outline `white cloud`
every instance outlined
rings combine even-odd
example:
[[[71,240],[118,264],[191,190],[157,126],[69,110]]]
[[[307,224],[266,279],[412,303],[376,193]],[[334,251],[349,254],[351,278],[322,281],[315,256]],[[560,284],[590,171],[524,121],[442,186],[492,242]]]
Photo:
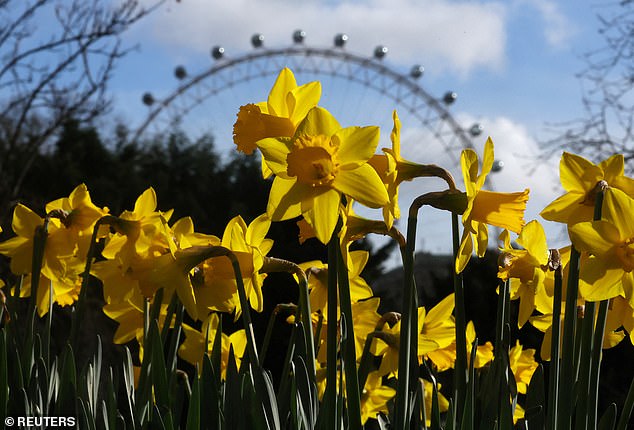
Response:
[[[490,175],[493,188],[497,191],[506,192],[520,191],[526,188],[530,188],[530,195],[525,215],[526,222],[536,219],[545,227],[550,247],[558,247],[565,246],[567,238],[560,224],[545,221],[539,215],[542,209],[561,194],[561,187],[559,183],[559,158],[544,160],[538,144],[534,138],[522,124],[516,123],[505,117],[498,117],[490,119],[480,119],[479,122],[483,124],[485,130],[477,148],[478,153],[482,154],[482,147],[487,136],[491,136],[495,146],[495,159],[503,162],[504,166],[501,171]]]
[[[176,56],[188,51],[208,53],[212,45],[219,44],[226,48],[228,55],[250,49],[250,38],[255,33],[263,33],[266,45],[283,46],[290,44],[293,31],[300,28],[307,32],[307,43],[316,46],[332,46],[334,35],[342,32],[349,35],[348,47],[353,52],[371,55],[376,45],[388,46],[390,61],[411,66],[413,60],[433,65],[436,73],[453,72],[463,77],[476,68],[498,69],[503,65],[506,45],[505,8],[501,3],[489,2],[434,0],[421,1],[411,0],[338,2],[312,1],[289,2],[285,0],[186,0],[160,11],[145,22],[141,32],[170,47]]]
[[[567,236],[561,225],[543,220],[539,215],[540,211],[561,193],[558,177],[558,159],[544,160],[539,158],[540,152],[538,144],[529,133],[526,127],[507,118],[502,116],[491,118],[479,118],[478,122],[484,126],[484,133],[474,141],[475,149],[481,159],[486,137],[490,135],[495,145],[495,159],[505,162],[501,171],[489,175],[490,185],[495,191],[506,192],[522,191],[526,188],[530,188],[530,196],[525,215],[526,222],[536,219],[544,226],[550,247],[554,248],[567,245]],[[460,168],[453,164],[447,152],[439,145],[430,144],[421,150],[421,142],[433,142],[430,136],[419,129],[405,127],[402,132],[402,153],[405,158],[422,163],[434,163],[451,170],[459,189],[464,189]],[[451,238],[450,218],[447,213],[424,207],[419,213],[417,249],[437,253],[451,253]],[[415,197],[429,191],[446,189],[444,182],[434,179],[420,178],[410,183],[403,183],[400,188],[399,199],[402,215],[399,228],[405,232],[407,210]],[[460,113],[457,117],[460,123],[469,124],[476,122],[472,116]],[[496,229],[490,228],[490,246],[494,248],[497,235]],[[394,256],[390,263],[394,265],[399,265],[398,256]],[[367,217],[373,212],[359,210]]]
[[[575,27],[572,23],[562,12],[559,5],[551,0],[518,0],[516,5],[521,6],[526,5],[538,12],[543,22],[543,30],[545,39],[550,46],[554,48],[562,48],[566,46],[576,31]]]

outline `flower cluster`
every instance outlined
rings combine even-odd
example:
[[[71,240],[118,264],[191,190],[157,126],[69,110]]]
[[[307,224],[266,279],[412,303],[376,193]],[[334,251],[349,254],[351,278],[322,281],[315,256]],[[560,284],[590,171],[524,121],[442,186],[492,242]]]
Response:
[[[236,368],[249,351],[248,365],[258,365],[250,326],[229,335],[222,333],[221,315],[244,316],[248,326],[250,308],[260,313],[264,308],[263,284],[269,270],[280,262],[268,256],[273,244],[268,234],[271,222],[298,219],[301,242],[311,237],[329,246],[329,261],[288,262],[298,284],[307,287],[304,307],[310,322],[298,312],[288,322],[308,324],[307,342],[316,351],[306,368],[313,369],[319,397],[327,398],[333,385],[347,392],[360,374],[358,399],[361,422],[388,412],[402,368],[402,333],[412,331],[412,358],[435,374],[453,369],[463,349],[475,369],[489,366],[502,352],[490,342],[477,342],[474,323],[457,319],[457,299],[452,293],[433,306],[411,306],[412,320],[393,312],[378,314],[380,300],[361,275],[370,255],[365,251],[351,250],[350,244],[373,232],[397,239],[406,262],[406,241],[394,224],[401,214],[398,199],[400,183],[434,175],[447,181],[448,188],[424,201],[461,217],[463,229],[453,264],[457,280],[474,252],[481,258],[488,248],[488,225],[502,228],[498,278],[508,283],[509,299],[519,299],[518,326],[529,323],[545,333],[541,351],[542,360],[550,360],[557,275],[568,279],[573,254],[580,259],[578,306],[607,299],[611,302],[605,326],[604,347],[614,346],[627,335],[634,341],[634,180],[624,175],[624,159],[617,155],[597,164],[565,152],[561,160],[561,181],[566,193],[543,210],[542,218],[567,224],[573,249],[549,250],[543,228],[536,219],[526,223],[524,216],[529,189],[509,194],[486,190],[487,176],[494,163],[494,144],[490,138],[485,142],[482,162],[473,148],[462,151],[461,165],[465,191],[458,190],[449,172],[435,165],[413,163],[401,157],[400,120],[394,111],[390,147],[377,154],[379,128],[342,126],[329,111],[318,105],[322,89],[317,81],[298,86],[290,69],[283,69],[265,102],[241,106],[233,131],[237,149],[247,154],[260,150],[263,178],[273,177],[266,212],[247,224],[239,215],[228,222],[221,237],[197,232],[189,216],[172,222],[172,210],[158,211],[157,195],[151,187],[139,196],[132,209],[116,216],[94,204],[85,185],[79,185],[70,196],[48,203],[44,219],[20,203],[14,210],[12,228],[16,236],[0,244],[0,253],[10,258],[10,269],[23,280],[6,286],[12,295],[33,296],[40,316],[51,311],[49,304],[72,306],[95,277],[103,286],[104,313],[118,323],[115,343],[138,342],[142,361],[148,307],[154,303],[161,329],[170,328],[172,306],[182,306],[184,340],[179,347],[179,357],[203,369],[203,358],[219,345],[223,379],[231,356],[236,357]],[[516,391],[524,395],[536,367],[535,351],[518,343],[507,351],[504,359],[515,378]],[[439,384],[422,380],[427,421],[432,413],[432,398],[442,412],[450,403],[438,392]],[[358,204],[383,211],[381,220],[367,220],[356,215],[353,206]],[[354,408],[352,396],[347,395],[348,409]],[[32,264],[37,255],[42,264]]]

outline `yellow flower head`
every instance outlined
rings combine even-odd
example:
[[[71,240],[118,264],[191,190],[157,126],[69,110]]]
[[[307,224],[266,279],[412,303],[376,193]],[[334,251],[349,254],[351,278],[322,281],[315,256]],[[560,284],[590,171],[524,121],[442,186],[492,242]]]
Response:
[[[509,352],[509,364],[515,378],[518,392],[522,394],[526,394],[528,385],[538,365],[534,358],[535,350],[533,349],[524,349],[517,339],[516,344]]]
[[[632,304],[634,304],[634,200],[618,188],[609,188],[605,193],[603,204],[603,220],[580,222],[569,227],[569,233],[573,244],[578,250],[590,253],[590,258],[583,262],[580,269],[580,292],[586,300],[599,301],[622,295]]]
[[[475,151],[466,148],[461,155],[461,163],[467,198],[467,207],[462,216],[462,221],[464,228],[458,256],[456,260],[455,269],[457,273],[462,272],[466,266],[474,249],[473,240],[476,240],[476,252],[479,257],[484,256],[488,243],[488,224],[519,233],[524,225],[524,213],[529,192],[528,188],[522,192],[510,193],[493,192],[482,189],[485,184],[486,178],[493,165],[494,157],[494,146],[492,140],[488,138],[485,145],[481,172],[478,175],[478,157]]]
[[[242,106],[239,111],[236,123],[233,128],[234,142],[237,146],[238,150],[246,154],[251,154],[256,148],[256,142],[266,137],[292,137],[297,126],[304,118],[309,110],[317,105],[321,95],[321,84],[317,82],[311,82],[298,87],[291,69],[284,68],[279,74],[266,102]],[[270,176],[265,173],[265,177]]]
[[[264,263],[264,258],[273,246],[273,240],[265,238],[270,226],[270,219],[265,215],[260,215],[247,226],[241,216],[234,217],[227,225],[222,238],[221,245],[232,251],[238,260],[247,297],[253,309],[260,313],[263,309],[263,302],[262,287],[266,274],[259,272]],[[241,310],[237,289],[235,274],[230,260],[223,256],[209,259],[198,267],[202,279],[194,275],[194,282],[196,301],[201,315],[205,315],[211,310],[227,312],[236,312],[235,318],[239,317]]]
[[[433,401],[433,392],[434,390],[432,382],[420,378],[424,385],[425,417],[426,415],[426,426],[431,426],[432,407]],[[438,403],[439,411],[440,413],[446,412],[449,408],[449,402],[440,391],[442,387],[441,384],[437,384]]]
[[[516,242],[525,249],[515,249],[511,247],[509,234],[506,229],[501,235],[504,245],[501,251],[500,265],[498,273],[498,277],[503,280],[511,279],[511,299],[520,299],[520,305],[518,319],[518,324],[520,328],[525,324],[535,308],[535,297],[539,294],[546,294],[544,284],[549,256],[545,233],[539,221],[533,220],[524,226]]]
[[[262,151],[265,162],[276,176],[270,193],[267,212],[273,221],[287,220],[302,215],[313,228],[318,239],[323,243],[327,243],[331,237],[338,219],[340,211],[341,197],[345,195],[369,207],[377,208],[386,205],[389,201],[386,189],[375,170],[367,163],[378,145],[379,131],[377,127],[351,127],[342,129],[334,117],[324,109],[316,107],[309,111],[306,117],[299,125],[293,138],[269,138],[258,141],[258,146]]]
[[[203,371],[202,361],[204,354],[214,352],[212,351],[219,324],[219,318],[216,313],[212,313],[205,320],[200,331],[193,328],[184,323],[182,327],[185,335],[185,340],[179,348],[178,355],[183,359],[193,365],[198,365],[199,372]],[[226,372],[229,361],[229,356],[230,348],[233,348],[236,367],[239,369],[242,357],[246,348],[246,334],[244,330],[239,330],[229,335],[221,333],[221,377],[224,381],[226,377]],[[205,339],[207,339],[207,343],[205,346]]]
[[[615,155],[601,162],[597,165],[582,157],[568,152],[564,152],[560,161],[560,181],[566,193],[551,203],[541,212],[541,216],[547,220],[565,223],[571,225],[581,221],[591,221],[593,217],[596,193],[595,188],[598,182],[605,181],[612,188],[617,188],[624,192],[631,197],[634,197],[634,180],[624,175],[624,155]]]
[[[98,219],[107,214],[108,210],[99,208],[92,203],[89,192],[85,184],[79,184],[71,193],[68,197],[63,198],[50,202],[46,206],[46,212],[49,213],[55,210],[63,211],[64,215],[62,222],[65,226],[78,232],[85,230],[90,230]]]
[[[396,390],[393,388],[382,384],[382,378],[375,372],[371,372],[368,376],[363,390],[361,394],[361,420],[362,424],[366,423],[368,419],[378,417],[376,416],[381,412],[388,414],[388,403],[396,394]]]

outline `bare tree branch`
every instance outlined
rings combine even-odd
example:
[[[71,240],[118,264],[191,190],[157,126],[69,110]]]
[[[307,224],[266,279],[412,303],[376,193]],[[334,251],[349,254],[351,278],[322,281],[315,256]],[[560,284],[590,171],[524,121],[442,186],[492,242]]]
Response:
[[[599,32],[603,38],[604,43],[601,48],[586,53],[583,58],[587,66],[576,76],[581,81],[583,94],[582,99],[584,113],[582,117],[563,124],[557,124],[551,127],[555,137],[543,143],[546,158],[560,151],[562,147],[577,153],[587,155],[593,158],[604,158],[616,153],[622,153],[627,161],[634,159],[634,0],[623,0],[615,7],[607,8],[604,14],[598,16],[600,24]],[[626,164],[626,169],[630,173],[634,172],[634,166]]]
[[[123,46],[121,37],[130,27],[169,0],[156,0],[147,7],[140,7],[138,0],[121,0],[117,2],[110,0],[0,0],[0,116],[0,178],[0,204],[4,208],[16,197],[33,161],[41,150],[67,120],[72,119],[82,123],[89,122],[109,111],[108,86],[117,63],[132,48]]]

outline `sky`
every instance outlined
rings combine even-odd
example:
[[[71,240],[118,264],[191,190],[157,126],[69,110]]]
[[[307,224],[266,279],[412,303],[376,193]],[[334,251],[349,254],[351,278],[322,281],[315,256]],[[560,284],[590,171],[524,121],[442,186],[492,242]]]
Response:
[[[191,77],[213,66],[209,48],[217,45],[225,48],[225,58],[234,58],[252,51],[250,41],[252,34],[261,33],[267,48],[291,46],[293,31],[300,29],[306,32],[305,45],[319,47],[332,46],[334,34],[345,33],[350,37],[344,48],[349,52],[370,57],[375,47],[382,44],[389,49],[382,63],[405,75],[414,64],[424,65],[425,73],[418,83],[429,93],[439,97],[449,90],[458,93],[458,100],[449,108],[453,117],[466,128],[475,122],[482,125],[483,133],[472,141],[480,155],[486,138],[490,136],[495,144],[496,158],[504,162],[504,168],[491,176],[492,188],[498,191],[519,191],[530,187],[531,195],[525,220],[539,219],[545,226],[551,247],[565,246],[567,237],[559,226],[544,221],[538,216],[541,209],[563,192],[558,185],[558,159],[539,160],[539,143],[553,136],[553,126],[582,116],[581,84],[575,75],[584,67],[583,54],[602,45],[597,14],[606,12],[606,1],[511,0],[507,1],[463,0],[365,0],[346,1],[324,0],[182,0],[170,2],[125,34],[123,42],[136,48],[119,64],[112,86],[116,116],[129,122],[132,128],[144,119],[148,109],[140,103],[142,94],[149,91],[159,100],[173,92],[179,85],[173,74],[175,65],[183,65]],[[232,151],[230,127],[240,104],[265,100],[275,77],[269,77],[241,88],[233,88],[224,96],[190,114],[190,121],[182,123],[194,134],[209,131],[216,134],[216,146],[221,151]],[[367,96],[368,90],[343,81],[335,92],[345,91],[346,96],[331,102],[344,107],[337,113],[337,106],[323,105],[335,114],[343,125],[379,125],[382,129],[381,147],[388,147],[392,107],[378,119],[361,115],[366,110],[370,111],[380,95]],[[451,161],[443,149],[430,144],[421,149],[416,120],[399,111],[403,125],[403,152],[419,162],[434,163],[450,168],[462,187],[460,171]],[[450,248],[445,231],[449,231],[447,215],[429,215],[425,212],[419,226],[419,249],[435,252],[448,252]],[[406,213],[410,200],[426,186],[410,185],[401,194],[401,210]],[[405,231],[405,221],[401,221],[400,228]],[[370,217],[372,212],[358,211]]]

